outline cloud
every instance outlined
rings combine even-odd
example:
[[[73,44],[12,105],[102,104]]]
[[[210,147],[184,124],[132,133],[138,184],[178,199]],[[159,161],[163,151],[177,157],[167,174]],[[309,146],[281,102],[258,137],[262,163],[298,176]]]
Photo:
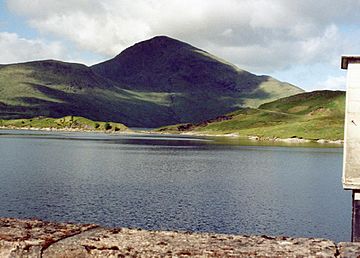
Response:
[[[21,62],[42,59],[58,59],[64,57],[64,49],[60,43],[56,42],[46,42],[40,39],[32,40],[27,39],[19,37],[17,34],[13,33],[4,32],[0,32],[0,45],[1,53],[0,62],[1,64]]]
[[[220,48],[216,45],[210,45],[209,49],[221,56],[234,56],[238,59],[233,61],[240,67],[246,67],[255,72],[273,72],[274,70],[285,69],[289,68],[293,65],[304,64],[313,64],[319,62],[327,62],[332,63],[338,61],[339,55],[334,53],[341,52],[338,43],[340,38],[337,27],[334,25],[329,25],[320,35],[295,41],[293,40],[278,39],[263,45],[259,44],[255,44],[243,46],[225,46]]]
[[[115,55],[127,47],[139,41],[158,35],[168,35],[188,42],[215,54],[254,72],[269,73],[276,70],[288,68],[293,65],[318,63],[325,62],[334,63],[343,52],[347,52],[348,46],[352,46],[351,51],[360,51],[360,47],[355,47],[343,38],[342,31],[344,24],[357,25],[360,21],[360,0],[347,0],[337,1],[319,0],[315,2],[311,0],[294,1],[282,0],[229,0],[225,1],[215,0],[71,0],[64,1],[60,0],[7,0],[7,6],[11,11],[26,18],[30,26],[37,29],[40,33],[49,34],[74,43],[79,49],[94,52],[107,58]]]
[[[317,83],[317,85],[315,85],[315,89],[321,90],[325,89],[334,90],[345,90],[346,86],[346,76],[329,76],[325,81]]]

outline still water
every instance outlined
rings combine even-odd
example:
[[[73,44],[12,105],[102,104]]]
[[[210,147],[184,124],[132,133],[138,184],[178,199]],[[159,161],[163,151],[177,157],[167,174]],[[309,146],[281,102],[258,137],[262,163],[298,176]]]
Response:
[[[256,234],[321,237],[339,241],[350,241],[351,211],[351,193],[343,190],[341,184],[342,158],[342,148],[327,148],[316,146],[258,146],[244,142],[224,142],[212,139],[171,136],[129,135],[113,135],[82,133],[47,133],[0,130],[0,217],[35,218],[53,221],[66,221],[86,223],[96,223],[107,226],[136,227],[147,229],[178,230],[244,234]]]

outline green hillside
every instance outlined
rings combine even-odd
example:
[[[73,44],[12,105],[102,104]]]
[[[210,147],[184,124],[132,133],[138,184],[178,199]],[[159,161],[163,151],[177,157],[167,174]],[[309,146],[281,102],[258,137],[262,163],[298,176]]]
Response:
[[[304,93],[289,97],[280,99],[276,101],[264,104],[255,109],[249,108],[241,109],[225,116],[220,117],[197,124],[185,124],[168,127],[160,128],[159,131],[178,132],[184,132],[188,131],[211,134],[226,134],[235,133],[241,136],[254,136],[274,138],[290,138],[294,137],[308,139],[325,139],[334,140],[343,139],[345,106],[345,92],[339,91],[313,91],[315,92]]]
[[[49,60],[7,65],[0,66],[0,119],[32,118],[37,116],[56,117],[62,117],[70,115],[85,117],[92,120],[120,122],[132,127],[157,127],[165,125],[188,122],[195,123],[237,110],[241,107],[256,107],[261,104],[283,97],[293,95],[303,91],[295,86],[277,80],[268,76],[257,76],[241,69],[189,44],[168,37],[160,36],[137,44],[127,49],[111,60],[89,67],[85,65]]]
[[[124,89],[116,83],[97,75],[88,66],[50,60],[8,65],[0,67],[0,119],[32,118],[36,116],[59,117],[70,115],[82,116],[92,120],[121,122],[130,125],[165,124],[171,120],[171,112],[166,108],[167,100],[163,94],[134,91]]]
[[[97,131],[129,131],[129,129],[125,126],[123,124],[111,122],[103,122],[93,121],[82,117],[72,116],[65,117],[59,118],[37,117],[28,119],[0,120],[0,126],[4,127],[13,128],[26,128],[30,129],[34,128],[43,129],[47,128],[54,129],[75,129]]]

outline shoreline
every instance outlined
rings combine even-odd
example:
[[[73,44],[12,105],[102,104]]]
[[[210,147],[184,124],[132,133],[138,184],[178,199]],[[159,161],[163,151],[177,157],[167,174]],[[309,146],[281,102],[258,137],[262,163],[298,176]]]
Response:
[[[300,237],[243,235],[208,233],[183,232],[121,228],[108,228],[93,224],[81,224],[50,222],[34,219],[0,218],[0,257],[92,257],[195,257],[356,257],[360,252],[360,243],[342,242],[338,243],[324,238],[308,238]]]
[[[344,140],[336,140],[322,139],[310,140],[312,139],[296,138],[297,137],[292,138],[262,137],[254,135],[252,136],[242,136],[236,133],[218,134],[201,133],[193,132],[179,132],[178,135],[196,136],[207,137],[221,137],[238,138],[242,138],[254,141],[276,142],[293,143],[309,143],[330,144],[344,145]],[[167,134],[166,132],[164,133],[160,132],[160,135],[161,134]],[[159,132],[157,132],[153,134],[159,133]]]
[[[130,129],[125,130],[121,131],[107,130],[109,131],[103,130],[93,130],[77,128],[53,128],[49,127],[47,128],[27,127],[23,127],[5,126],[0,126],[0,130],[15,130],[32,131],[57,132],[85,132],[98,133],[113,134],[111,133],[118,134],[129,134],[134,132]]]
[[[273,138],[269,137],[251,136],[242,136],[236,133],[218,134],[201,133],[193,132],[159,132],[142,130],[136,131],[129,129],[121,131],[107,130],[94,130],[75,128],[46,128],[26,127],[0,126],[0,130],[27,130],[31,131],[62,132],[89,132],[93,133],[116,134],[138,135],[141,134],[166,135],[180,135],[187,136],[210,137],[219,137],[240,138],[249,139],[247,140],[262,142],[279,142],[293,144],[309,143],[328,144],[343,145],[345,141],[341,140],[337,140],[321,139],[314,140],[299,138],[279,138],[275,137]]]

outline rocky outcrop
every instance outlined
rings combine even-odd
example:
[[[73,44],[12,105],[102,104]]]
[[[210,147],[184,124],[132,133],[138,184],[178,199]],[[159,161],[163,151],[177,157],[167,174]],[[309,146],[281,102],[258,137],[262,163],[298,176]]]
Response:
[[[0,222],[0,257],[110,257],[215,257],[356,257],[360,252],[360,244],[354,243],[341,243],[337,246],[334,242],[325,239],[255,236],[226,235],[222,234],[176,232],[166,231],[151,231],[121,228],[117,229],[102,228],[96,225],[80,225],[64,223],[52,223],[35,220],[22,220],[3,218]]]

